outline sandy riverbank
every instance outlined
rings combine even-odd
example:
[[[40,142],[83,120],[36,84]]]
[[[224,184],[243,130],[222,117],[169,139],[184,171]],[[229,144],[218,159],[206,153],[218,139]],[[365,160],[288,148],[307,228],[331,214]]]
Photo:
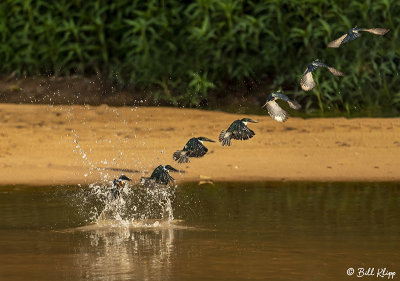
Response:
[[[249,116],[261,123],[248,125],[257,133],[253,139],[246,141],[233,141],[232,147],[223,147],[218,143],[206,143],[209,154],[188,164],[176,164],[172,159],[172,152],[182,148],[191,136],[204,136],[217,140],[220,129],[226,129],[231,122],[245,116],[218,112],[185,109],[144,107],[140,108],[99,106],[95,107],[0,104],[0,184],[28,184],[33,185],[82,184],[110,180],[123,172],[135,180],[150,173],[159,164],[171,164],[177,168],[185,170],[186,174],[174,175],[178,182],[187,181],[199,181],[203,175],[217,181],[282,181],[400,181],[400,118],[382,119],[304,119],[291,118],[284,124],[275,122],[268,116]]]

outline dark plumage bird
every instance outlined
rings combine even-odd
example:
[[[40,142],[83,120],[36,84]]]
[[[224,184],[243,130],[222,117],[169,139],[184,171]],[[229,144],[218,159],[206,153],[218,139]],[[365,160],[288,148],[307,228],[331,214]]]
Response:
[[[144,185],[153,185],[153,186],[158,184],[161,185],[167,185],[175,180],[171,175],[170,177],[169,172],[176,172],[183,173],[183,171],[178,170],[169,165],[164,166],[160,165],[153,171],[153,172],[150,177],[142,177],[140,182]]]
[[[124,175],[122,175],[118,178],[120,179],[114,179],[113,182],[113,187],[109,190],[108,199],[111,201],[115,200],[120,197],[120,191],[123,187],[125,182],[127,181],[131,181],[132,180]]]
[[[242,140],[247,140],[253,137],[255,134],[252,130],[247,127],[247,123],[259,123],[249,118],[242,118],[244,119],[234,121],[229,127],[226,131],[222,130],[219,136],[219,142],[221,142],[223,147],[224,146],[230,146],[231,144],[231,139]]]
[[[205,141],[212,142],[216,142],[212,140],[205,137],[198,137],[196,138],[191,138],[186,144],[182,150],[180,150],[176,151],[173,155],[173,159],[178,162],[181,163],[186,163],[190,162],[189,158],[192,157],[201,157],[205,155],[208,151],[208,150],[202,143]]]
[[[317,59],[310,63],[303,74],[302,78],[300,82],[301,88],[305,91],[309,91],[315,87],[316,85],[314,80],[312,74],[313,71],[320,67],[324,67],[328,69],[333,75],[338,76],[344,76],[344,74],[336,69],[327,65],[323,63],[319,60]]]
[[[337,39],[333,41],[328,44],[328,47],[333,48],[338,48],[340,45],[353,40],[361,36],[360,31],[363,31],[378,35],[385,35],[391,29],[377,28],[373,28],[369,29],[363,28],[359,28],[356,26],[348,31],[348,32]]]
[[[269,95],[268,95],[266,103],[262,106],[267,108],[268,113],[271,117],[273,119],[279,122],[284,122],[288,119],[289,115],[285,110],[280,107],[276,100],[280,99],[287,102],[290,107],[296,110],[300,110],[301,106],[298,102],[290,100],[287,96],[282,93],[283,92],[277,91],[279,92],[274,92]]]

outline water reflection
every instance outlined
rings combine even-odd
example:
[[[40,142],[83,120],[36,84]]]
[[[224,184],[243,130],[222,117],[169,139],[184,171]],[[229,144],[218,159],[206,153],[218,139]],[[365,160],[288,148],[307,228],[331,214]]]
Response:
[[[102,199],[102,189],[98,192],[92,187],[79,188],[58,187],[54,188],[4,187],[0,189],[0,280],[223,280],[347,280],[346,269],[350,267],[385,267],[400,274],[400,242],[399,238],[400,228],[400,185],[386,183],[376,184],[338,183],[334,184],[296,183],[221,183],[214,186],[183,185],[168,196],[174,219],[162,215],[163,200],[145,190],[132,188],[124,194],[115,215],[100,216],[108,204]]]
[[[87,231],[86,237],[89,243],[78,248],[80,252],[76,257],[75,262],[77,267],[89,280],[108,280],[112,279],[119,280],[166,280],[171,273],[171,258],[174,248],[174,229],[170,228],[156,229],[134,229],[127,227],[120,227],[104,228]]]
[[[84,247],[79,248],[81,254],[76,257],[76,264],[89,279],[97,279],[102,280],[104,276],[108,276],[106,280],[111,277],[120,280],[131,280],[133,276],[139,280],[158,279],[163,279],[170,274],[171,263],[170,258],[173,251],[174,229],[178,225],[174,221],[172,204],[175,188],[154,188],[126,187],[121,191],[121,195],[115,200],[108,200],[108,189],[106,185],[90,185],[88,190],[80,190],[88,197],[93,197],[86,206],[80,206],[84,209],[89,209],[88,213],[92,214],[91,218],[95,223],[69,230],[83,232],[88,240]],[[95,249],[91,255],[87,255],[88,249]]]

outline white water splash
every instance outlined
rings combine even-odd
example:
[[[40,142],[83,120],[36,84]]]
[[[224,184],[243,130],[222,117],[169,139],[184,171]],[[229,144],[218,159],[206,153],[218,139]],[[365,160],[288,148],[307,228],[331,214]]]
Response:
[[[110,199],[110,190],[113,184],[111,183],[91,184],[85,192],[85,196],[89,200],[83,200],[84,204],[89,204],[84,209],[89,209],[89,215],[88,222],[93,223],[102,224],[106,223],[116,226],[129,226],[136,225],[142,227],[153,227],[157,226],[161,223],[174,221],[172,204],[175,197],[175,188],[158,187],[154,188],[147,188],[127,185],[122,189],[118,198],[114,200]]]

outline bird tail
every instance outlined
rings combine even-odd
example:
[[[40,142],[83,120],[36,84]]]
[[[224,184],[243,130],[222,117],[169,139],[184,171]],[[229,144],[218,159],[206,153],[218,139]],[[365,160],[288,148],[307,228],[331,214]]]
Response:
[[[186,163],[190,162],[189,157],[187,156],[185,151],[179,150],[177,151],[173,154],[173,159],[179,163]]]
[[[228,136],[226,136],[226,131],[224,130],[222,130],[219,136],[219,142],[222,142],[222,146],[230,146],[231,144],[231,140],[230,135]]]
[[[225,130],[222,130],[219,136],[219,142],[222,142],[224,138],[224,136],[226,132]]]

